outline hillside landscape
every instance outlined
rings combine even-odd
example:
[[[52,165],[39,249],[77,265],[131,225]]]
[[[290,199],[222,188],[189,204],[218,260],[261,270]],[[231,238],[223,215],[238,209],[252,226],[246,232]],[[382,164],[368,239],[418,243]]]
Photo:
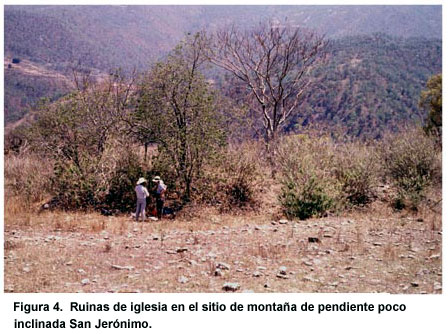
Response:
[[[150,64],[162,57],[186,35],[202,29],[213,30],[233,24],[243,27],[249,27],[264,20],[275,20],[287,18],[291,22],[311,28],[325,34],[332,40],[329,62],[315,73],[320,85],[309,93],[303,104],[305,119],[291,121],[288,129],[297,128],[297,124],[323,124],[345,128],[348,123],[350,135],[375,137],[384,128],[394,128],[402,121],[421,120],[422,116],[418,106],[418,92],[422,90],[429,77],[441,71],[441,18],[438,6],[256,6],[189,6],[185,7],[169,6],[91,6],[88,10],[82,6],[6,6],[5,25],[5,124],[19,120],[43,97],[57,98],[70,90],[69,82],[73,80],[72,70],[77,69],[106,74],[118,68],[146,70]],[[39,74],[23,70],[23,65],[11,63],[12,58],[24,59],[42,70]],[[58,74],[50,78],[43,73],[49,70]],[[379,132],[369,133],[373,125],[378,126]],[[359,98],[366,91],[366,97]],[[337,84],[342,79],[343,85]]]
[[[409,294],[442,294],[442,65],[441,6],[5,6],[4,254],[4,292],[346,292]]]

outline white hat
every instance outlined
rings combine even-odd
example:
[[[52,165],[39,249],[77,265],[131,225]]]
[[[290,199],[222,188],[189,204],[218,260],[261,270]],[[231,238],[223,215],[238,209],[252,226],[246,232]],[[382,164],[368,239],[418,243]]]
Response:
[[[137,185],[141,184],[145,182],[146,182],[148,181],[144,178],[143,177],[139,178],[139,179],[137,183]]]
[[[156,182],[161,181],[161,180],[160,176],[157,176],[151,181]]]

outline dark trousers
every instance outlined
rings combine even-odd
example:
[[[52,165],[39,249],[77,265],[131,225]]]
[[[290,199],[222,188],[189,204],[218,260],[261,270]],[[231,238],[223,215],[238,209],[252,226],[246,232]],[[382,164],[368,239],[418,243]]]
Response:
[[[158,219],[161,219],[162,217],[163,210],[164,204],[164,200],[163,200],[159,198],[156,199],[156,203],[157,215]]]

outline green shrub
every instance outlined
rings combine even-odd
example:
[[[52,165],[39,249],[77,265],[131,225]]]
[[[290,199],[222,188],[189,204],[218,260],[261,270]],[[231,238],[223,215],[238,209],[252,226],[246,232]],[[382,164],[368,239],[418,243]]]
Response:
[[[424,133],[422,129],[416,128],[414,129],[407,129],[395,135],[389,135],[385,137],[382,147],[382,155],[385,165],[384,176],[395,186],[397,193],[397,197],[401,203],[408,203],[408,206],[416,208],[420,201],[424,198],[424,194],[427,188],[432,185],[441,186],[441,153],[434,144],[434,141]]]
[[[306,183],[300,184],[289,182],[284,185],[280,196],[280,200],[285,214],[288,218],[297,217],[301,219],[306,219],[315,216],[321,216],[328,210],[332,208],[334,204],[334,200],[326,193],[325,188],[319,181],[319,177],[313,176],[308,179]]]
[[[333,174],[334,148],[332,140],[328,138],[314,138],[303,135],[285,137],[278,149],[279,166],[281,166],[281,178],[282,188],[279,200],[285,214],[289,217],[297,217],[301,219],[305,219],[315,216],[321,216],[330,210],[337,208],[340,191],[339,186]]]

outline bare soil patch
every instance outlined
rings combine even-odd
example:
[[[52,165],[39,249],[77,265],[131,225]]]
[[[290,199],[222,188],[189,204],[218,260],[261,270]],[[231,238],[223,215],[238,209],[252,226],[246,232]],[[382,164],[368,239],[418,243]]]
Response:
[[[265,216],[256,214],[232,215],[205,214],[195,218],[136,223],[129,217],[104,217],[96,214],[48,213],[29,217],[26,224],[19,218],[5,220],[5,292],[223,292],[224,283],[238,283],[237,292],[351,292],[424,293],[437,294],[442,292],[441,242],[442,237],[440,216],[427,214],[423,216],[390,214],[385,217],[374,217],[368,214],[325,218],[302,221],[271,220]]]

